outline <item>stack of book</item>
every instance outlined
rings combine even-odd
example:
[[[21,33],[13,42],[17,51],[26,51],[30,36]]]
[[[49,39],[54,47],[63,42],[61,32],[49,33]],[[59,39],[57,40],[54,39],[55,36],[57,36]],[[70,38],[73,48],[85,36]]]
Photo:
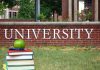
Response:
[[[7,62],[7,66],[8,68],[6,69],[11,70],[34,70],[34,64],[33,55],[33,51],[30,49],[19,50],[17,49],[18,50],[14,49],[9,49],[8,51],[8,55],[6,57]]]

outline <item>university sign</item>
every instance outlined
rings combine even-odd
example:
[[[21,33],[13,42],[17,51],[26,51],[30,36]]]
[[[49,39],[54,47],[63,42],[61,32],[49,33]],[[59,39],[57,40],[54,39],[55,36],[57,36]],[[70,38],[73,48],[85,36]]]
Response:
[[[37,39],[39,38],[39,34],[43,33],[42,34],[41,40],[42,39],[91,39],[91,34],[92,36],[93,29],[87,29],[89,28],[85,29],[81,28],[82,29],[72,28],[74,29],[69,29],[65,28],[67,29],[3,29],[4,33],[5,34],[3,34],[6,39],[10,39],[15,38],[13,39],[18,39],[19,35],[22,39],[32,39],[33,36],[36,40]],[[86,37],[81,37],[82,32],[83,33],[86,34]]]
[[[52,45],[57,46],[65,46],[70,45],[75,46],[73,45],[89,46],[98,46],[99,48],[100,42],[100,23],[98,22],[0,22],[0,45],[3,46],[12,46],[12,42],[13,43],[15,39],[24,39],[26,43],[27,46],[54,46]]]

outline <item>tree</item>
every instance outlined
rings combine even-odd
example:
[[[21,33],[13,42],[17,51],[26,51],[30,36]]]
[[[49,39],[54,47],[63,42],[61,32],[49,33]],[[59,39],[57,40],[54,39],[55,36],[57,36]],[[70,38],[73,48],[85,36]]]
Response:
[[[6,7],[2,1],[0,4],[0,14],[1,16],[4,12],[4,10]]]
[[[2,0],[0,1],[4,2],[5,5],[8,5],[8,8],[10,8],[17,4],[17,0]]]
[[[61,2],[62,4],[61,0],[41,0],[41,13],[42,13],[47,16],[45,17],[48,18],[54,13],[55,10],[58,14],[59,15],[61,15],[62,8],[61,7]]]
[[[35,1],[33,0],[20,0],[20,8],[18,16],[18,18],[23,19],[33,19],[34,18],[35,10]]]

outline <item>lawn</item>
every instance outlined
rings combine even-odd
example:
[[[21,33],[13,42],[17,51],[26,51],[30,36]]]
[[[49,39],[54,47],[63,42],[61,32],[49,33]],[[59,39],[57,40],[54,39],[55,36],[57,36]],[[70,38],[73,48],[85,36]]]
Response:
[[[34,48],[34,52],[35,62],[36,70],[100,70],[100,51],[94,48],[93,49],[87,48],[86,49],[82,48],[55,48],[51,47],[49,48],[45,47],[43,48]]]
[[[3,66],[6,62],[6,58],[4,57],[6,57],[6,53],[7,49],[5,48],[0,48],[0,70],[3,70]]]
[[[70,47],[59,48],[59,47],[42,47],[42,48],[36,48],[36,47],[32,48],[34,51],[35,70],[100,70],[100,50],[95,48],[80,48],[78,47],[77,49],[76,47],[70,48]],[[5,61],[1,60],[1,57],[3,59],[4,58],[4,55],[3,54],[6,54],[4,53],[0,55],[0,68],[2,68],[2,63]],[[6,51],[3,49],[3,51]],[[0,70],[2,70],[2,69],[0,69]],[[1,56],[2,56],[2,57]]]

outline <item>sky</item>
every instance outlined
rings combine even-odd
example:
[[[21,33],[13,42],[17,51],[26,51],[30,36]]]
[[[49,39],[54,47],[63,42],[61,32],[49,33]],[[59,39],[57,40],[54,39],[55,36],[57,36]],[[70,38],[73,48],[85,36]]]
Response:
[[[80,1],[79,4],[79,13],[81,13],[81,10],[84,10],[84,1]]]

